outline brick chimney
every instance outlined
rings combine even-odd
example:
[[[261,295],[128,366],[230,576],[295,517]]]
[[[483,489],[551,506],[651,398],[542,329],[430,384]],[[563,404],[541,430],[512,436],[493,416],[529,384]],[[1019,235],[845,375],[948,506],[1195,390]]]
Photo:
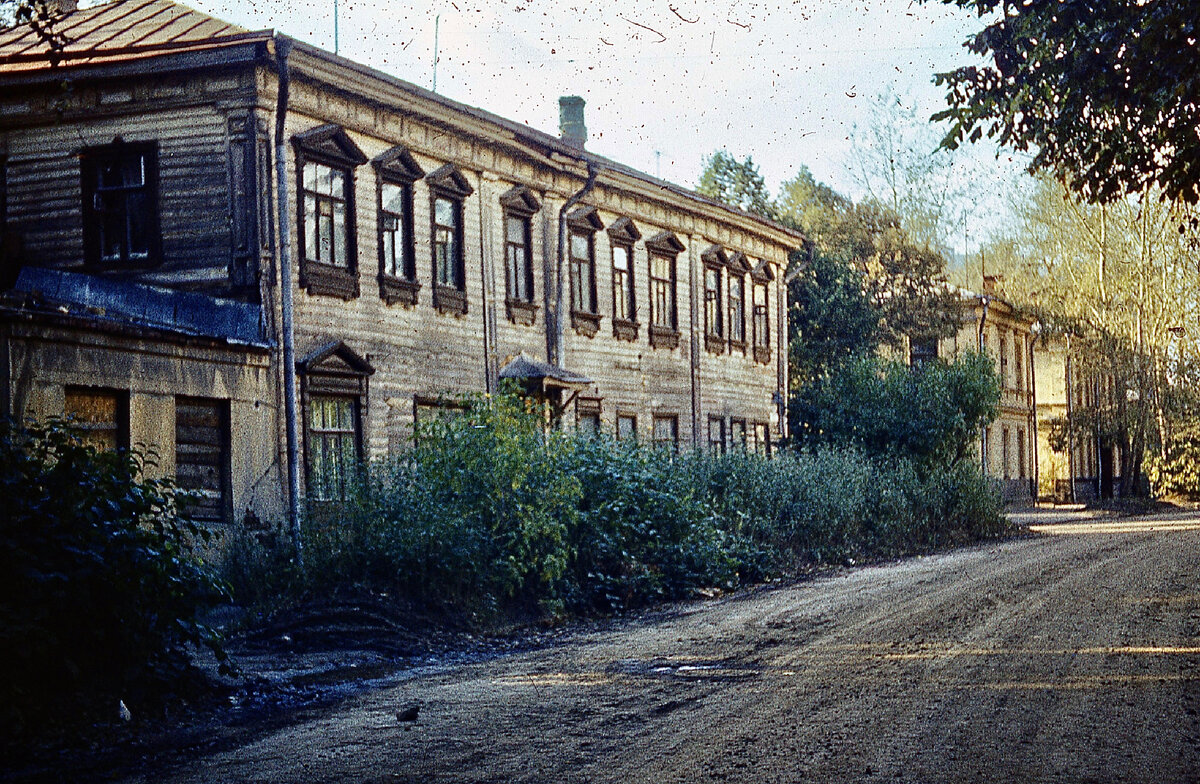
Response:
[[[60,16],[76,11],[78,7],[78,0],[45,0],[45,5],[47,10],[51,15]]]
[[[578,96],[563,96],[559,98],[560,110],[560,134],[562,141],[574,147],[582,149],[587,138],[587,131],[584,121],[584,110],[585,102],[583,98]]]

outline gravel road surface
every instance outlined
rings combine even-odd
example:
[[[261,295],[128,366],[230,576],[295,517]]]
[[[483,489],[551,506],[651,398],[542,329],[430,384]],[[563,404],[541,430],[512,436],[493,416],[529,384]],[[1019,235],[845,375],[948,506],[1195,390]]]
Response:
[[[756,782],[1198,782],[1200,773],[1200,516],[1179,515],[1070,521],[1041,526],[1031,517],[1033,537],[840,573],[800,584],[686,605],[601,632],[578,633],[556,646],[477,663],[413,673],[411,679],[175,770],[168,780],[180,782]],[[397,714],[419,705],[416,721],[402,721]]]

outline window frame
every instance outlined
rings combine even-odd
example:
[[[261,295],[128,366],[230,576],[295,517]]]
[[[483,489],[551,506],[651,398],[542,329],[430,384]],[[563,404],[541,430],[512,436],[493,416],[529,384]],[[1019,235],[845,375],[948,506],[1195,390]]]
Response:
[[[713,415],[709,415],[708,420],[707,439],[707,443],[710,450],[715,449],[716,453],[722,455],[726,454],[726,422],[724,416]],[[714,431],[717,437],[714,440]],[[715,424],[716,430],[713,429]]]
[[[566,246],[564,250],[568,269],[568,278],[570,285],[570,311],[572,327],[576,332],[590,338],[599,331],[601,320],[597,287],[596,260],[596,234],[605,227],[595,208],[589,205],[577,209],[565,217],[565,228]],[[587,244],[587,257],[579,257],[574,254],[576,237],[582,238]],[[579,302],[585,292],[591,302]],[[581,266],[586,271],[586,275],[581,274]]]
[[[732,450],[747,451],[747,434],[748,430],[747,425],[747,420],[744,418],[730,418],[729,422],[728,437],[729,443]],[[740,438],[738,434],[740,428]]]
[[[677,262],[678,254],[687,249],[672,232],[662,231],[646,241],[650,319],[648,330],[652,347],[673,349],[679,346],[678,311],[678,279]],[[669,277],[661,277],[655,274],[655,261],[665,263]]]
[[[636,289],[637,285],[636,266],[634,251],[635,244],[641,237],[641,233],[629,217],[620,217],[608,229],[610,252],[610,270],[612,278],[612,317],[614,337],[620,340],[637,341],[639,330]],[[626,269],[619,274],[623,278],[622,289],[625,295],[621,298],[618,293],[618,274],[616,255],[618,248],[626,253]],[[623,306],[618,308],[618,301]]]
[[[102,451],[116,451],[129,450],[131,442],[129,392],[125,390],[101,386],[75,385],[68,384],[63,387],[63,416],[72,420],[71,426],[80,432],[82,441]],[[71,396],[85,396],[92,399],[107,398],[113,402],[113,420],[110,427],[107,422],[100,426],[98,420],[80,418],[77,411],[69,408]],[[112,433],[112,444],[108,444],[108,438],[99,439],[89,434],[102,431]]]
[[[651,441],[654,448],[667,449],[673,453],[677,453],[679,449],[679,415],[672,413],[653,413],[652,420]],[[659,425],[665,422],[670,423],[670,439],[660,438]]]
[[[158,141],[126,142],[118,137],[110,144],[84,147],[80,152],[81,204],[85,268],[96,271],[149,269],[161,265],[163,258],[161,226],[161,200],[159,172],[159,145]],[[96,206],[101,193],[119,192],[125,195],[124,204],[120,211],[125,216],[126,236],[121,245],[120,257],[114,261],[105,259],[102,253],[104,210]],[[146,202],[144,217],[145,221],[146,249],[144,258],[135,258],[129,246],[129,196],[141,192]],[[123,185],[110,190],[103,189],[99,184],[100,173],[104,164],[117,164],[121,170],[132,156],[139,157],[143,180],[138,186]]]
[[[437,311],[461,316],[468,312],[468,303],[466,291],[465,235],[465,201],[475,191],[465,176],[454,164],[445,164],[426,176],[425,180],[429,188],[430,249],[432,269],[433,293],[433,303]],[[451,274],[449,282],[443,282],[439,262],[438,228],[445,225],[438,223],[437,206],[439,199],[450,202],[455,225],[449,228],[452,233],[448,264]]]
[[[183,485],[184,479],[179,476],[179,466],[183,462],[180,458],[180,413],[181,403],[185,406],[209,406],[216,411],[218,442],[215,446],[217,451],[218,490],[220,501],[217,518],[205,520],[209,523],[227,524],[233,521],[233,504],[231,442],[232,438],[230,401],[225,399],[194,396],[176,395],[174,399],[175,433],[175,454],[176,480],[182,489],[198,490],[203,488],[188,488]],[[191,504],[183,509],[192,508]]]
[[[376,173],[376,217],[377,249],[379,265],[377,277],[381,296],[388,304],[401,304],[407,307],[417,305],[420,286],[417,276],[417,267],[415,233],[415,182],[426,174],[407,149],[396,145],[371,161]],[[398,220],[401,239],[400,247],[396,248],[395,239],[391,243],[392,259],[387,259],[385,216],[392,216]],[[400,188],[401,212],[397,213],[385,208],[384,191],[390,187]],[[399,267],[395,264],[399,253]]]
[[[297,363],[297,369],[300,374],[303,421],[303,457],[305,476],[305,493],[308,498],[319,503],[335,502],[344,496],[330,498],[318,497],[312,492],[316,484],[315,447],[324,432],[313,428],[313,402],[321,400],[334,399],[350,401],[353,435],[353,452],[357,465],[350,467],[360,471],[365,455],[365,426],[370,377],[375,371],[369,363],[340,340],[319,347]]]
[[[295,156],[297,228],[299,286],[310,294],[334,296],[348,300],[359,296],[355,168],[367,162],[367,157],[340,126],[323,125],[292,136],[292,142]],[[345,266],[309,257],[306,196],[310,193],[305,186],[305,169],[309,164],[339,171],[343,174],[344,236]],[[315,205],[325,195],[312,191]]]
[[[751,304],[752,336],[754,359],[758,364],[769,364],[772,356],[771,345],[770,284],[775,277],[764,259],[751,272]],[[762,302],[758,302],[760,291]]]
[[[737,350],[744,354],[748,346],[746,316],[746,276],[751,270],[744,254],[736,252],[730,255],[728,263],[726,294],[727,326],[728,340],[731,351]],[[738,286],[739,296],[735,299],[733,295],[734,283]]]
[[[622,424],[627,422],[631,424],[629,430],[630,442],[636,444],[638,441],[638,417],[636,413],[626,411],[618,410],[615,421],[616,441],[623,442],[627,440],[622,433]]]
[[[502,212],[501,223],[505,262],[506,310],[509,321],[528,326],[535,324],[537,311],[533,254],[533,231],[532,218],[540,209],[540,202],[527,186],[516,185],[500,197]],[[514,260],[513,253],[519,246],[509,241],[509,220],[520,220],[523,236],[523,246],[520,259]],[[514,282],[519,279],[526,292],[514,291]]]
[[[577,397],[575,405],[576,413],[576,433],[589,437],[598,437],[603,433],[602,408],[601,398],[591,398]],[[591,427],[584,428],[584,421],[592,423]]]

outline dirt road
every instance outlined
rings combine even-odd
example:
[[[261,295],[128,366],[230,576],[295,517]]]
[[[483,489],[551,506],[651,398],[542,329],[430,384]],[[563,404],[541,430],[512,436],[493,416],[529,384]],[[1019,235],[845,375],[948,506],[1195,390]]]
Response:
[[[177,782],[861,782],[1200,782],[1200,517],[1178,516],[1051,526],[1038,537],[851,571],[787,588],[760,591],[681,608],[604,633],[579,634],[554,647],[441,671],[418,673],[398,687],[360,697],[336,710],[175,771]],[[416,722],[400,722],[396,712],[416,700],[422,705]]]

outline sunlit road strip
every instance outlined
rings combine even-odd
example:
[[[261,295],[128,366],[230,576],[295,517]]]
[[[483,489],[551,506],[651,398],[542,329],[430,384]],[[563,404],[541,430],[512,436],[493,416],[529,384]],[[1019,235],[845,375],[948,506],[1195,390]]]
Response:
[[[1180,520],[1161,520],[1147,519],[1105,522],[1071,523],[1059,523],[1040,525],[1030,525],[1028,530],[1035,533],[1050,535],[1125,534],[1160,532],[1180,532],[1200,530],[1200,517]]]

